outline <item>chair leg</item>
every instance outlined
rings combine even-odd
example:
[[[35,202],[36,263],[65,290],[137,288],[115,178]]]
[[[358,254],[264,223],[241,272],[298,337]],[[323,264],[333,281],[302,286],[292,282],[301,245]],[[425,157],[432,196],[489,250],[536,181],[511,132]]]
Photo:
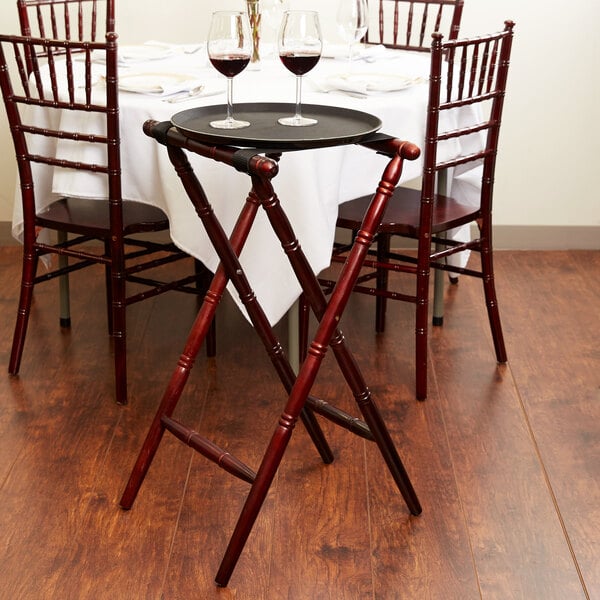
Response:
[[[300,339],[301,329],[303,326],[300,321],[300,304],[298,299],[287,311],[288,348],[288,361],[294,375],[298,373],[300,369],[301,359],[301,345],[302,343]]]
[[[216,337],[217,339],[216,330],[216,319],[212,320],[206,339],[206,353],[207,357],[216,357]]]
[[[67,328],[71,326],[70,311],[70,300],[69,275],[66,274],[59,277],[60,312],[60,327]],[[58,265],[60,269],[68,267],[68,257],[63,255],[58,255]],[[68,232],[58,231],[57,234],[58,243],[66,242],[68,237]]]
[[[308,332],[309,328],[310,310],[306,297],[303,292],[298,299],[298,311],[299,315],[298,322],[298,349],[299,363],[301,364],[305,360],[308,348]]]
[[[105,290],[107,314],[107,326],[109,335],[113,336],[113,308],[112,304],[113,300],[112,285],[112,273],[110,264],[105,264]],[[109,240],[104,239],[104,248],[105,256],[110,257],[111,253]]]
[[[386,296],[376,295],[376,333],[384,333],[385,327],[387,300]],[[386,234],[378,234],[377,241],[377,262],[382,263],[387,262],[390,249],[390,240],[391,236]],[[386,292],[388,288],[388,270],[383,268],[378,268],[376,278],[376,289],[381,292]]]
[[[428,336],[428,324],[429,282],[429,276],[430,272],[427,268],[423,270],[418,270],[417,277],[417,284],[415,326],[415,366],[416,388],[416,396],[418,400],[425,400],[427,396],[427,358]]]
[[[23,257],[22,276],[19,303],[8,370],[9,373],[14,375],[18,373],[22,356],[30,312],[31,305],[33,294],[34,280],[37,268],[38,258],[34,251],[30,253],[24,251]]]
[[[444,303],[443,299],[444,293],[444,274],[442,270],[436,269],[434,273],[433,307],[432,324],[434,326],[442,326],[444,317]]]
[[[124,250],[122,240],[115,240],[110,242],[110,288],[111,298],[110,302],[111,310],[111,334],[113,341],[116,400],[117,404],[123,405],[127,404],[127,381],[126,348],[126,289],[124,255]]]
[[[126,355],[126,338],[124,330],[119,333],[116,329],[113,337],[114,343],[115,380],[116,394],[116,403],[120,405],[127,405],[127,378]],[[123,313],[123,320],[124,322],[125,312],[122,308],[118,310]],[[121,317],[117,316],[115,320],[119,321]]]
[[[204,294],[210,287],[213,275],[210,271],[201,261],[194,259],[194,266],[196,277],[196,288]],[[211,324],[205,339],[206,349],[206,355],[209,357],[216,357],[216,317]]]
[[[488,315],[497,361],[500,363],[507,363],[507,357],[500,318],[495,287],[493,264],[493,253],[490,242],[487,236],[482,241],[481,255],[483,278],[483,283],[485,299]]]
[[[432,326],[443,326],[444,310],[444,271],[440,269],[435,269],[434,276],[433,307]],[[443,245],[436,242],[435,247],[436,252],[443,250]],[[444,232],[439,237],[445,237]]]

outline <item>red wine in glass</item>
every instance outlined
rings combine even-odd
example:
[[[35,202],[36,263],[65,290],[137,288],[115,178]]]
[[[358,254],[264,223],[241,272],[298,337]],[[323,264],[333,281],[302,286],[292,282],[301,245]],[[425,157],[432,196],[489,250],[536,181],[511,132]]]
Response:
[[[211,121],[209,126],[220,129],[235,129],[249,126],[250,122],[233,119],[233,102],[232,98],[233,78],[241,72],[249,64],[252,52],[252,41],[247,14],[240,11],[219,11],[212,14],[207,46],[209,59],[214,68],[227,78],[227,113],[225,119]]]
[[[214,68],[226,77],[231,78],[243,71],[250,62],[250,57],[243,55],[236,55],[233,54],[229,55],[210,57],[210,61]]]
[[[322,46],[322,39],[318,15],[316,11],[285,11],[278,39],[278,49],[281,62],[288,70],[296,75],[296,97],[295,114],[290,117],[284,117],[277,120],[280,124],[290,126],[304,126],[317,124],[317,120],[313,118],[303,117],[301,113],[301,88],[303,75],[310,71],[319,62]]]
[[[320,56],[318,55],[312,55],[300,54],[292,52],[287,53],[282,53],[280,56],[280,60],[288,70],[298,76],[302,76],[311,70],[319,62]]]

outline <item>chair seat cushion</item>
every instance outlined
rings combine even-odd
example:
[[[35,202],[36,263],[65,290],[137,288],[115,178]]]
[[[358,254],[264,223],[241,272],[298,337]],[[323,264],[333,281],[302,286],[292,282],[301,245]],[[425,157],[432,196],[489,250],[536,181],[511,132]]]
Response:
[[[62,198],[49,206],[36,217],[36,224],[43,227],[48,227],[59,230],[100,237],[108,237],[110,232],[109,211],[109,205],[107,201],[103,200],[72,198]],[[168,219],[166,215],[161,209],[135,201],[123,201],[123,230],[126,235],[139,232],[156,231],[168,229]]]
[[[403,187],[397,187],[387,206],[379,232],[402,235],[410,237],[417,237],[419,225],[419,218],[421,207],[421,191]],[[451,197],[436,195],[434,204],[432,232],[437,233],[468,223],[479,217],[479,209],[460,202]],[[343,228],[355,230],[359,228],[363,217],[371,200],[371,196],[365,196],[339,205],[337,225]]]

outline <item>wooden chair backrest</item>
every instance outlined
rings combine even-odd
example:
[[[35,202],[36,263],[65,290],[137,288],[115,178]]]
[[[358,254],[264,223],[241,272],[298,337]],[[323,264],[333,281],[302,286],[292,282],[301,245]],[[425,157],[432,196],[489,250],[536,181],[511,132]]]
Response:
[[[103,40],[105,33],[115,31],[114,0],[17,0],[17,6],[21,31],[22,35],[27,36],[78,41],[92,41]]]
[[[470,39],[443,41],[441,34],[434,34],[431,51],[430,90],[424,154],[424,165],[422,191],[422,201],[429,206],[433,203],[437,173],[452,168],[463,168],[483,164],[481,199],[481,212],[491,212],[493,181],[512,42],[514,22],[506,20],[504,31]],[[462,138],[462,147],[469,147],[464,138],[475,135],[484,135],[483,148],[446,160],[439,160],[441,145]],[[476,121],[447,131],[441,125],[445,112],[468,105],[481,117]]]
[[[57,169],[81,170],[107,175],[106,193],[110,206],[111,224],[117,232],[122,228],[118,89],[117,68],[117,33],[110,32],[100,41],[85,41],[66,39],[0,35],[0,85],[15,149],[19,173],[26,234],[35,235],[32,230],[35,217],[34,181],[32,169]],[[68,130],[63,124],[65,115],[73,115],[79,111],[90,114],[78,122],[87,124],[78,131]],[[83,155],[84,145],[92,151],[93,159],[75,160],[67,149],[77,145],[79,155]]]
[[[366,35],[366,42],[376,44],[382,44],[391,48],[421,51],[430,51],[431,34],[435,32],[443,33],[446,39],[450,40],[458,38],[464,0],[370,0],[370,25]]]

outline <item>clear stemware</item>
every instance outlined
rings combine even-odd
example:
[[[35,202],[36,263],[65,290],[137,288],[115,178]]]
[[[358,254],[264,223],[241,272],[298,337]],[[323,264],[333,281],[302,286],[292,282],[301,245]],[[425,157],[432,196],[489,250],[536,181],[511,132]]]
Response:
[[[214,68],[227,78],[227,114],[225,119],[210,122],[210,127],[222,129],[236,129],[249,126],[250,122],[233,119],[233,77],[245,69],[250,61],[252,53],[252,39],[247,15],[243,12],[233,11],[219,11],[212,14],[207,46],[209,59]]]
[[[264,25],[276,34],[278,33],[284,12],[288,10],[288,0],[260,0],[261,21],[261,25]]]
[[[350,69],[352,62],[352,53],[354,44],[363,38],[368,28],[368,9],[366,0],[340,0],[337,12],[337,21],[338,31],[343,40],[348,44],[348,68]]]
[[[280,124],[290,126],[304,126],[317,124],[317,119],[303,117],[301,113],[301,103],[302,77],[314,67],[320,59],[322,48],[322,39],[318,13],[314,11],[286,11],[283,17],[278,40],[278,47],[280,59],[286,68],[296,75],[296,97],[295,114],[290,117],[285,117],[278,120]]]

